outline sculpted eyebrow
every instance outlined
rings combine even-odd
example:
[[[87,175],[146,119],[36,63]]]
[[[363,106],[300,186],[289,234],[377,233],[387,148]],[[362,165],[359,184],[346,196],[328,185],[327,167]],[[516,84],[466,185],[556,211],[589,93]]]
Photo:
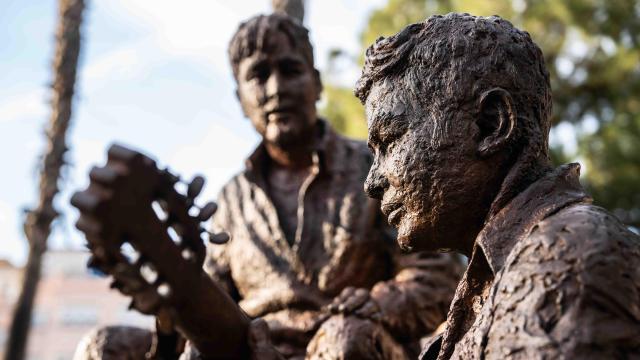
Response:
[[[379,118],[374,125],[374,129],[376,138],[379,142],[389,142],[394,140],[405,133],[408,128],[408,122],[404,116],[398,116],[390,114],[385,114]]]
[[[259,60],[250,65],[250,66],[247,71],[247,76],[250,77],[264,70],[266,66],[266,64],[265,60]]]
[[[369,129],[369,141],[370,145],[379,143],[381,140],[380,133],[388,123],[388,121],[382,117],[376,116],[372,122],[371,126]]]
[[[298,58],[299,57],[287,56],[289,57],[282,58],[280,61],[280,63],[288,66],[295,65],[293,66],[298,65],[303,63],[302,59]]]
[[[369,129],[369,135],[368,133],[369,138],[371,141],[369,142],[377,142],[378,138],[380,123],[379,121],[375,120],[371,122],[373,123]]]

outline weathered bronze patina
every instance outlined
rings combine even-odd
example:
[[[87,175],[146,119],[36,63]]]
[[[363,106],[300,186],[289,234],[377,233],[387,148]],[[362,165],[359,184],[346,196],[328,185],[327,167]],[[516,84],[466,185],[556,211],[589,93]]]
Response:
[[[318,119],[315,105],[322,88],[306,29],[285,15],[256,16],[241,25],[230,44],[229,53],[237,85],[237,93],[243,110],[264,140],[247,161],[247,167],[224,187],[217,202],[219,206],[213,222],[215,231],[223,229],[232,235],[228,244],[211,246],[206,270],[221,284],[225,284],[251,318],[262,317],[269,325],[274,344],[284,357],[398,359],[410,357],[417,340],[435,329],[444,317],[442,310],[448,307],[458,269],[453,258],[423,254],[402,255],[395,246],[395,234],[388,227],[379,210],[379,202],[367,198],[362,189],[372,159],[364,143],[346,139],[334,132],[327,122]]]
[[[461,271],[455,257],[422,253],[401,254],[395,243],[395,235],[381,215],[378,201],[368,198],[361,189],[373,159],[364,143],[343,138],[334,132],[326,121],[318,119],[315,105],[322,88],[319,75],[314,66],[312,49],[306,30],[295,21],[283,15],[257,16],[241,25],[231,42],[229,51],[242,109],[264,140],[247,162],[247,168],[225,185],[218,200],[219,208],[214,217],[213,229],[227,231],[232,237],[227,244],[210,245],[205,268],[250,317],[264,319],[249,328],[248,354],[256,359],[288,358],[347,359],[404,359],[417,356],[419,339],[433,331],[443,321]],[[199,355],[199,342],[192,341],[183,357],[193,359],[208,358],[211,350]],[[190,341],[192,335],[177,323],[177,327]],[[279,353],[274,353],[269,337]]]
[[[365,187],[369,195],[382,201],[382,210],[397,229],[401,246],[418,250],[454,250],[470,257],[469,266],[458,288],[448,315],[446,332],[423,350],[422,359],[483,359],[528,358],[603,359],[640,357],[640,239],[605,210],[594,205],[579,185],[579,164],[569,164],[553,169],[549,160],[548,143],[551,109],[550,81],[541,52],[528,35],[499,17],[477,17],[466,14],[447,14],[409,26],[393,37],[378,40],[367,52],[363,73],[355,91],[367,108],[370,146],[375,156]]]

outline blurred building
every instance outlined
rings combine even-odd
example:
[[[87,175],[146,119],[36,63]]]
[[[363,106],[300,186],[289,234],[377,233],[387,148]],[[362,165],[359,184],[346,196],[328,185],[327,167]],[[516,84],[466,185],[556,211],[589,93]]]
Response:
[[[54,360],[71,359],[78,341],[87,331],[97,326],[112,324],[124,324],[150,328],[154,322],[152,318],[143,316],[136,312],[127,310],[129,300],[116,291],[109,288],[109,280],[87,270],[85,265],[89,254],[81,251],[51,251],[46,254],[43,270],[43,276],[39,286],[32,321],[32,327],[28,347],[27,360]],[[6,261],[0,260],[0,357],[4,357],[4,352],[13,306],[19,293],[21,281],[21,269],[15,267]]]
[[[21,274],[20,269],[15,267],[9,262],[5,260],[0,260],[0,353],[4,359],[4,351],[7,338],[7,332],[10,321],[12,307],[19,293]]]

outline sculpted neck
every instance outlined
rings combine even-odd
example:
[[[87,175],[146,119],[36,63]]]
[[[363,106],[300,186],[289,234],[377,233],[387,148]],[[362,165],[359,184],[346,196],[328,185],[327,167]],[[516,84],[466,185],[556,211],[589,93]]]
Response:
[[[297,169],[303,168],[311,166],[312,162],[313,144],[314,142],[310,139],[307,144],[302,144],[297,146],[293,146],[285,148],[279,146],[275,144],[265,143],[265,147],[268,154],[272,161],[278,166],[286,168]]]
[[[508,170],[494,199],[485,220],[486,221],[495,215],[511,201],[515,197],[547,173],[553,169],[548,158],[543,155],[522,153],[515,161]]]
[[[456,250],[470,257],[474,247],[477,236],[489,220],[499,212],[514,198],[552,169],[548,159],[544,156],[532,156],[523,152],[514,160],[505,162],[498,168],[495,180],[485,188],[485,192],[475,210],[470,210],[474,206],[468,203],[465,211],[461,210],[460,213],[466,213],[468,217],[460,217],[458,223],[451,224],[450,229],[459,229],[448,234],[460,239]]]
[[[313,161],[313,154],[324,130],[322,123],[318,121],[315,126],[298,135],[294,142],[284,145],[274,143],[265,140],[264,144],[267,152],[270,158],[277,166],[285,168],[296,169],[306,168],[312,165]]]

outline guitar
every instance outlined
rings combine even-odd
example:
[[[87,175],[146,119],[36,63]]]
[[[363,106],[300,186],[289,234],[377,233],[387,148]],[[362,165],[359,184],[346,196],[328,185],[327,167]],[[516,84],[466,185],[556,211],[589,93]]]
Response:
[[[160,170],[151,158],[120,145],[113,145],[109,148],[107,164],[102,167],[95,167],[89,172],[90,183],[87,189],[73,195],[70,203],[81,211],[76,227],[85,234],[92,255],[87,265],[113,277],[112,287],[132,298],[131,307],[145,314],[171,319],[178,331],[195,346],[205,358],[217,359],[244,358],[248,354],[247,333],[250,319],[221,287],[214,283],[202,268],[206,253],[205,241],[223,243],[229,239],[225,234],[208,234],[200,224],[214,214],[217,205],[209,203],[201,208],[195,206],[194,201],[204,187],[204,179],[198,176],[189,184],[185,194],[175,189],[181,184],[180,178],[166,169]]]

